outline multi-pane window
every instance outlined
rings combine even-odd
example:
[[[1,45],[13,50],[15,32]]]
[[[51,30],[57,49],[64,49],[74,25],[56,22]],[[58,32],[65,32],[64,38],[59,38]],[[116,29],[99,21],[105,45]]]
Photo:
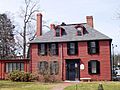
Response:
[[[59,27],[57,30],[56,28],[56,37],[60,37],[60,36],[61,31]]]
[[[92,60],[88,62],[88,70],[89,74],[100,74],[100,62],[96,60]]]
[[[47,50],[46,47],[47,49],[46,44],[39,44],[39,49],[38,50],[40,51],[38,51],[40,55],[46,55]]]
[[[91,54],[95,54],[99,53],[99,42],[97,41],[89,41],[88,44],[88,53]]]
[[[53,75],[57,75],[59,72],[59,66],[58,61],[51,61],[50,64],[50,74]]]
[[[44,61],[40,61],[42,62],[39,62],[38,66],[40,74],[44,75],[47,74],[48,74],[48,62]]]
[[[49,49],[50,53],[49,51],[50,55],[58,55],[58,44],[56,43],[52,43],[49,45],[49,46],[50,51]]]
[[[6,73],[11,72],[15,70],[25,71],[24,70],[24,63],[6,63]]]
[[[67,43],[68,54],[70,55],[74,55],[78,53],[78,47],[77,43],[73,42],[69,42],[71,43]]]
[[[82,35],[83,29],[84,28],[78,27],[77,30],[77,35],[80,36]]]
[[[80,30],[78,30],[77,33],[78,36],[82,36],[82,34]]]
[[[58,61],[50,61],[50,63],[49,63],[46,61],[43,61],[39,62],[38,66],[39,72],[41,75],[45,75],[50,73],[50,75],[57,75],[59,72],[59,65]]]

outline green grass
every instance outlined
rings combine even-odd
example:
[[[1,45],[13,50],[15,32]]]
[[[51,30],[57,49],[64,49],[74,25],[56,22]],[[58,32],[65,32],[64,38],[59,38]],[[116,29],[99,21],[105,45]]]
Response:
[[[46,83],[32,82],[19,82],[5,81],[0,81],[0,90],[50,90],[53,86],[54,88],[55,84]]]
[[[87,82],[89,83],[85,82],[82,82],[76,85],[69,86],[64,89],[65,90],[98,90],[98,87],[99,83],[102,83],[104,90],[120,90],[120,82],[89,82],[91,83]],[[77,89],[76,88],[77,86]]]

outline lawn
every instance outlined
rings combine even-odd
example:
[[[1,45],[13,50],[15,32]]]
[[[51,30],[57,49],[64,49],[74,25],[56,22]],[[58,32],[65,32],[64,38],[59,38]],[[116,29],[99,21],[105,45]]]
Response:
[[[66,87],[64,90],[98,90],[98,87],[99,83],[102,83],[104,90],[120,90],[120,82],[89,82],[91,83],[87,82],[89,83],[85,82],[81,82],[81,83],[74,85]],[[77,87],[77,88],[76,89],[76,87]]]
[[[52,84],[48,83],[50,84],[46,83],[34,82],[19,82],[5,81],[0,81],[0,90],[50,90],[53,86],[54,88],[55,84]]]

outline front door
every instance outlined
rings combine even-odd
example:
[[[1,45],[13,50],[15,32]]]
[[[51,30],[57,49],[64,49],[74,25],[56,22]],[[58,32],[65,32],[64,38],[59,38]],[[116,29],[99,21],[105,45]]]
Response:
[[[80,74],[79,66],[80,66],[79,60],[66,60],[66,80],[70,80],[74,81],[75,80],[79,80]]]

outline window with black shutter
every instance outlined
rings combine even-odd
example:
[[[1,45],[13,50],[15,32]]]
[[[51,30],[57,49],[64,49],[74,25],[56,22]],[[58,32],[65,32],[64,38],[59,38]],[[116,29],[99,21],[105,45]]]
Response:
[[[100,74],[100,62],[96,60],[92,60],[88,62],[88,73],[91,74]]]
[[[97,41],[89,41],[88,44],[88,53],[91,54],[98,54],[99,52],[99,42]]]
[[[45,75],[49,73],[48,70],[48,62],[46,61],[42,61],[38,63],[38,67],[40,74]]]
[[[57,75],[59,72],[59,66],[58,61],[51,61],[50,64],[50,74],[53,75]]]
[[[58,55],[58,44],[56,43],[53,43],[49,44],[49,50],[50,52],[49,51],[50,55]]]
[[[67,50],[68,54],[69,55],[76,55],[78,52],[78,43],[76,42],[69,42],[71,43],[67,43],[67,48],[68,52]]]
[[[38,49],[39,56],[40,55],[47,55],[47,45],[45,44],[39,44]]]

